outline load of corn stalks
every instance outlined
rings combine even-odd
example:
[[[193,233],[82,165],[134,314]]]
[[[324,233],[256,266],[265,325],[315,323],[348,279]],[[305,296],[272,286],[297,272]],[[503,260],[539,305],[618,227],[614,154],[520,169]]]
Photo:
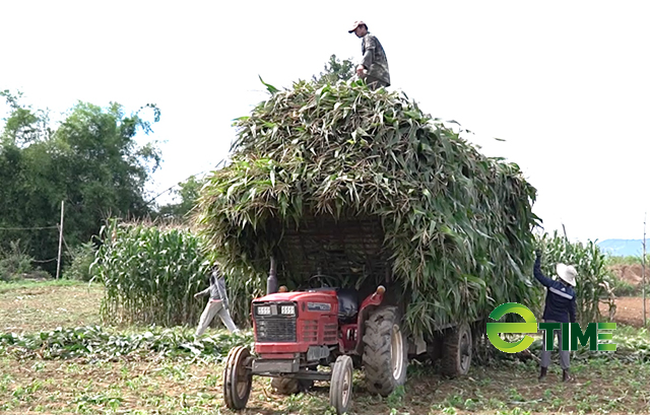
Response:
[[[279,91],[269,86],[270,98],[256,107],[250,115],[237,119],[238,134],[231,151],[231,163],[209,176],[196,208],[196,220],[209,251],[231,276],[229,282],[236,298],[261,292],[267,275],[270,257],[291,257],[282,241],[285,229],[298,229],[315,216],[337,221],[347,218],[375,218],[382,228],[383,248],[391,274],[410,302],[404,317],[412,331],[430,333],[448,323],[483,319],[498,304],[512,300],[528,304],[540,294],[530,283],[535,240],[531,229],[539,222],[531,209],[537,190],[525,180],[518,166],[500,159],[486,157],[445,123],[426,115],[406,95],[384,90],[370,91],[360,80],[321,86],[309,81],[299,81],[290,89]],[[298,284],[304,275],[294,275],[287,269],[283,278]]]

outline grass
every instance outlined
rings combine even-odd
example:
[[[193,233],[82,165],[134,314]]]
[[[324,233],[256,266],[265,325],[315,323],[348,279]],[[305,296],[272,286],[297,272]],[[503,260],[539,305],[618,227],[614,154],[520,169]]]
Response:
[[[28,333],[54,329],[58,327],[73,327],[100,324],[99,305],[104,291],[101,285],[68,280],[50,280],[48,281],[21,281],[5,283],[0,283],[0,328],[3,332]]]
[[[45,359],[36,354],[22,355],[10,349],[0,349],[0,412],[20,413],[141,414],[235,414],[224,407],[221,392],[223,366],[219,360],[184,355],[136,354],[101,360],[92,354],[66,359]],[[560,371],[557,365],[552,366],[547,381],[537,382],[537,368],[535,362],[503,361],[487,366],[473,367],[469,375],[461,379],[443,379],[428,366],[413,364],[409,369],[409,382],[386,399],[372,395],[365,390],[363,375],[355,371],[353,413],[364,415],[375,414],[464,414],[471,413],[516,414],[556,412],[571,413],[648,413],[650,396],[645,380],[650,376],[650,363],[629,362],[602,358],[574,359],[572,371],[576,378],[574,383],[566,384],[560,383]],[[47,326],[51,328],[78,321],[92,323],[98,321],[96,301],[101,295],[101,288],[74,283],[0,284],[3,327],[8,320],[20,325],[26,333],[35,333]],[[272,393],[269,379],[256,377],[248,408],[238,414],[333,414],[328,405],[328,383],[318,382],[311,392],[290,396],[282,396]],[[616,332],[617,339],[637,345],[648,336],[647,331],[621,326]],[[67,308],[67,313],[48,315],[35,311],[44,307],[44,302],[51,302],[50,309]],[[23,297],[18,308],[4,307],[6,300],[15,301],[17,297]],[[137,332],[141,328],[107,328],[107,330]],[[33,316],[29,322],[20,322],[24,315]],[[211,329],[210,334],[222,334]]]

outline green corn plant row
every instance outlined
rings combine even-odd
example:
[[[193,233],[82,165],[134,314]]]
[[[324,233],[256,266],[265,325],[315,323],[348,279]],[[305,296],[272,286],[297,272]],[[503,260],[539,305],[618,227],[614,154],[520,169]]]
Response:
[[[103,242],[91,267],[93,276],[106,286],[106,294],[102,301],[100,312],[103,320],[108,323],[143,324],[155,324],[164,326],[185,325],[194,325],[198,320],[205,304],[193,298],[193,294],[206,287],[209,275],[209,264],[200,245],[199,238],[188,230],[177,228],[165,228],[149,224],[126,224],[113,219],[102,229],[101,236]]]
[[[405,95],[383,90],[371,91],[360,81],[321,86],[307,81],[299,81],[291,89],[276,92],[266,101],[259,104],[250,115],[237,120],[238,134],[231,152],[231,164],[213,172],[201,192],[195,218],[211,259],[219,261],[231,276],[231,283],[239,298],[246,298],[238,312],[246,315],[250,295],[263,289],[270,256],[287,257],[282,244],[282,229],[299,228],[312,216],[377,218],[383,229],[383,244],[393,276],[410,299],[405,318],[411,331],[432,333],[438,325],[460,321],[485,318],[496,305],[510,301],[532,304],[540,293],[531,283],[534,237],[531,231],[540,221],[531,210],[537,190],[526,181],[517,164],[485,156],[444,123],[425,114]],[[298,276],[287,275],[292,282],[300,283]]]
[[[538,240],[543,252],[542,263],[542,270],[545,275],[552,277],[556,275],[555,265],[560,262],[569,265],[574,265],[578,274],[576,282],[577,319],[582,324],[601,321],[602,317],[599,308],[600,302],[610,302],[610,297],[608,289],[614,286],[614,281],[610,272],[607,268],[607,259],[596,243],[589,241],[585,244],[579,242],[573,243],[563,236],[559,236],[556,231],[553,235],[545,234]]]

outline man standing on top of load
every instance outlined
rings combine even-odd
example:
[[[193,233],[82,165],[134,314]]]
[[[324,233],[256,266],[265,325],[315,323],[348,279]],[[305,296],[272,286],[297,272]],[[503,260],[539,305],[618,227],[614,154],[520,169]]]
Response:
[[[362,21],[356,21],[348,33],[355,33],[357,37],[362,38],[362,50],[363,58],[361,64],[357,65],[356,72],[360,78],[365,78],[367,84],[372,91],[382,87],[390,86],[390,81],[389,70],[386,55],[382,46],[378,39],[368,31],[367,25]]]

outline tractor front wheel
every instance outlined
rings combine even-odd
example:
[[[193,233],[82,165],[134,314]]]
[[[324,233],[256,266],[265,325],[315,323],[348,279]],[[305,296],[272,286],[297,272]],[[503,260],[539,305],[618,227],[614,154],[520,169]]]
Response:
[[[408,362],[407,357],[407,342],[403,333],[397,307],[391,306],[387,306],[376,309],[365,322],[365,329],[363,337],[364,348],[362,361],[365,375],[367,388],[370,392],[388,396],[393,392],[395,388],[405,383]]]
[[[337,358],[332,369],[332,373],[329,396],[330,398],[330,405],[336,409],[338,415],[341,415],[348,412],[350,407],[351,402],[353,379],[353,363],[350,357],[351,356],[343,355]]]
[[[238,410],[245,408],[250,395],[252,384],[252,374],[249,365],[251,355],[246,347],[238,346],[229,351],[223,373],[223,385],[224,399],[227,407],[231,409]]]

